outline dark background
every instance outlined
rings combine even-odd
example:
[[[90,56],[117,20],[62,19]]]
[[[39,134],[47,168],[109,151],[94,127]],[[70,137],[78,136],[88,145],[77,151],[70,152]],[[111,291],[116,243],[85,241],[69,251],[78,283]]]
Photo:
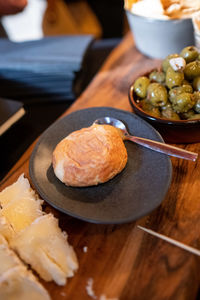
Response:
[[[0,141],[1,145],[0,150],[1,161],[0,168],[0,180],[4,177],[11,168],[25,151],[38,136],[62,114],[66,110],[88,85],[109,54],[118,44],[123,36],[124,28],[124,21],[123,0],[111,0],[107,1],[101,0],[87,0],[99,20],[101,24],[103,33],[101,39],[95,41],[88,50],[83,62],[83,68],[79,74],[77,74],[78,80],[75,80],[74,85],[75,97],[72,99],[60,102],[55,97],[54,101],[47,101],[43,102],[42,99],[35,99],[35,101],[28,99],[23,99],[26,114],[6,132],[0,137]],[[7,37],[5,30],[1,25],[0,32],[0,37]],[[2,96],[0,92],[0,97]]]

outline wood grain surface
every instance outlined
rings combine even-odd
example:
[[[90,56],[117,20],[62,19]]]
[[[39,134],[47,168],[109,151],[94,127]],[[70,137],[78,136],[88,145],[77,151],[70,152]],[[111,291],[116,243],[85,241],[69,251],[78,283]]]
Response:
[[[66,286],[60,287],[53,283],[42,282],[49,291],[52,299],[82,300],[93,299],[87,295],[86,286],[89,278],[93,278],[93,288],[98,300],[103,294],[110,298],[116,298],[122,300],[141,300],[150,299],[157,300],[174,299],[179,300],[196,299],[200,283],[200,262],[198,257],[168,243],[141,231],[136,225],[139,224],[189,245],[200,249],[200,166],[199,159],[196,163],[179,159],[172,158],[173,173],[171,186],[162,204],[152,213],[144,218],[132,223],[120,225],[100,225],[87,223],[68,216],[57,211],[46,204],[45,211],[50,211],[59,219],[59,223],[62,229],[68,231],[69,241],[73,246],[77,254],[79,262],[79,270],[73,278],[69,279]],[[134,78],[160,64],[160,62],[145,57],[136,50],[131,34],[128,34],[120,45],[112,53],[100,71],[82,95],[64,114],[68,114],[76,110],[96,106],[109,106],[131,111],[128,99],[128,89]],[[30,180],[28,169],[30,155],[34,147],[35,142],[26,152],[2,181],[0,186],[1,190],[16,180],[20,174],[24,173]],[[179,145],[178,146],[194,152],[200,152],[200,143],[195,144]],[[87,252],[82,251],[86,245]]]

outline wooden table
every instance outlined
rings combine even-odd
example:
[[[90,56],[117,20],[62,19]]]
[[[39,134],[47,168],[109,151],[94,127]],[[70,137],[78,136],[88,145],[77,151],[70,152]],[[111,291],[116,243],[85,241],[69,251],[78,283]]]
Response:
[[[93,278],[93,287],[97,296],[104,294],[109,298],[117,298],[121,300],[168,299],[196,299],[200,282],[200,262],[197,256],[141,231],[136,225],[140,224],[189,245],[200,249],[200,164],[174,158],[172,159],[173,173],[171,186],[162,204],[152,213],[144,218],[132,223],[120,225],[100,225],[87,223],[67,216],[46,205],[46,211],[51,211],[59,219],[61,228],[69,233],[69,241],[75,249],[80,264],[78,272],[64,287],[60,287],[53,283],[43,283],[49,291],[53,299],[63,299],[78,300],[91,299],[86,292],[86,286],[89,278]],[[140,74],[159,64],[159,61],[149,59],[140,54],[135,48],[131,34],[128,34],[120,45],[112,53],[100,71],[86,90],[81,96],[64,114],[65,115],[79,109],[95,106],[110,106],[131,111],[128,99],[128,89],[133,80]],[[0,186],[1,190],[16,180],[22,172],[29,178],[28,166],[31,153],[35,145],[35,142],[25,153],[3,180]],[[200,152],[200,144],[178,145],[194,152]],[[88,246],[88,252],[83,251],[84,246]]]

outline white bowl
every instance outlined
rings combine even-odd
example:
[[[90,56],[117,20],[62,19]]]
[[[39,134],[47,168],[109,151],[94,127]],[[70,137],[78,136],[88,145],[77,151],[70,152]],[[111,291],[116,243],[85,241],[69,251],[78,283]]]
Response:
[[[194,32],[193,28],[192,19],[188,18],[189,19],[155,19],[137,15],[127,10],[126,11],[127,18],[131,30],[133,34],[136,46],[141,53],[150,57],[154,58],[163,59],[168,55],[174,53],[179,53],[184,47],[194,45]]]

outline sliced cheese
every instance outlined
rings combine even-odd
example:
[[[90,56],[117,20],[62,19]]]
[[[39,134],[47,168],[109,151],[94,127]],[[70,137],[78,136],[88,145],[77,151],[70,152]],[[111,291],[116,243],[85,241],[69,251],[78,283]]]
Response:
[[[12,226],[15,232],[18,232],[22,230],[31,224],[35,219],[43,214],[40,200],[36,200],[30,197],[25,197],[21,198],[17,198],[10,202],[6,205],[0,210],[0,216],[4,216],[9,224]]]
[[[40,299],[50,299],[50,298],[47,292],[37,280],[35,276],[28,270],[24,264],[18,257],[15,252],[10,249],[8,243],[1,234],[0,237],[0,299],[4,300],[9,299],[9,300],[20,299],[20,300],[27,299],[31,299],[35,300]]]
[[[15,234],[16,234],[11,225],[9,224],[4,216],[0,216],[0,233],[6,240],[7,241],[9,242],[10,241],[14,238]],[[1,209],[0,211],[1,213]]]
[[[12,201],[16,199],[19,199],[24,197],[35,197],[35,192],[31,188],[28,179],[24,178],[24,174],[22,174],[15,183],[14,183],[6,188],[1,192],[0,193],[0,204],[3,208],[5,206]]]
[[[9,246],[5,244],[1,244],[0,247],[0,276],[1,276],[7,271],[12,268],[21,264],[21,262],[14,252],[7,247]]]
[[[66,278],[74,276],[74,271],[77,270],[78,266],[76,255],[73,249],[68,243],[66,239],[66,235],[64,235],[58,225],[58,221],[51,214],[47,214],[38,218],[29,226],[24,230],[18,233],[12,241],[11,246],[17,251],[20,256],[26,263],[30,264],[33,269],[45,280],[49,281],[54,280],[58,284],[63,286],[66,282]]]
[[[58,220],[51,214],[45,214],[42,210],[41,206],[42,202],[31,188],[27,179],[25,179],[23,173],[16,182],[4,190],[0,194],[0,204],[2,208],[0,210],[0,233],[8,242],[10,247],[15,250],[23,261],[31,266],[44,280],[49,281],[54,280],[57,284],[62,285],[66,284],[66,279],[73,276],[78,267],[77,257],[72,247],[67,243],[67,234],[61,231],[58,225]]]
[[[17,266],[13,268],[4,273],[4,275],[0,276],[0,299],[5,300],[50,300],[50,297],[48,293],[44,288],[36,279],[33,275],[22,266]]]
[[[0,245],[8,245],[8,244],[5,238],[0,234]]]

